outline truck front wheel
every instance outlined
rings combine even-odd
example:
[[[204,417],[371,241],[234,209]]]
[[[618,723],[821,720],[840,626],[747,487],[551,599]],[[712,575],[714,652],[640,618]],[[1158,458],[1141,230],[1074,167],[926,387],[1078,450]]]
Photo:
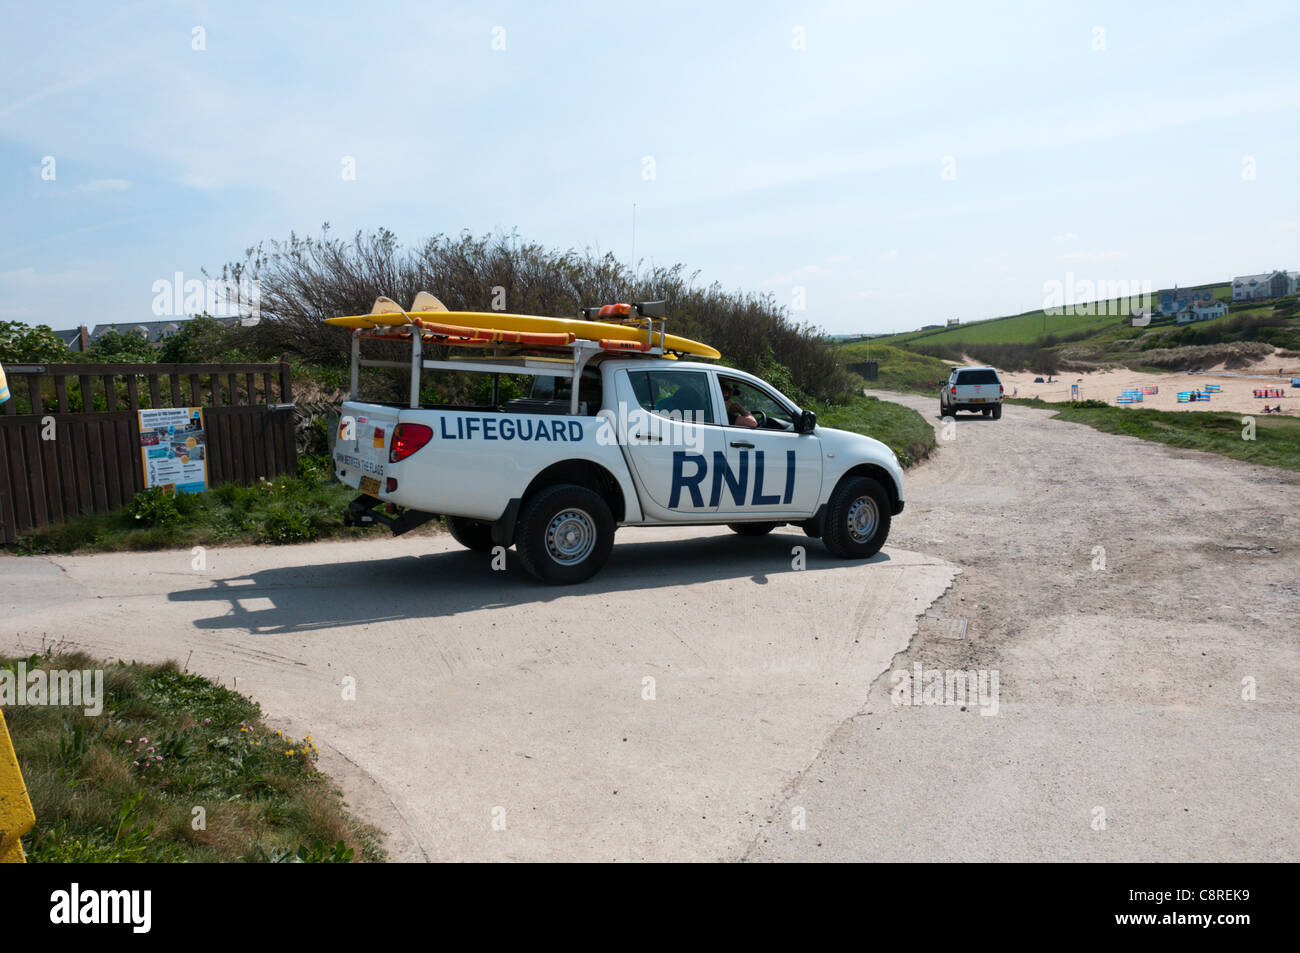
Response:
[[[491,525],[483,522],[448,515],[445,519],[447,527],[452,537],[464,547],[475,552],[486,553],[492,551]]]
[[[525,503],[520,515],[516,536],[516,548],[521,562],[528,571],[543,582],[560,585],[582,582],[594,575],[606,562],[613,545],[615,522],[609,506],[599,494],[585,487],[571,484],[558,484],[540,490]]]
[[[846,479],[836,488],[828,502],[823,539],[828,550],[834,555],[846,558],[865,558],[873,555],[881,549],[888,535],[891,522],[891,508],[888,494],[878,481],[868,477],[860,476]]]

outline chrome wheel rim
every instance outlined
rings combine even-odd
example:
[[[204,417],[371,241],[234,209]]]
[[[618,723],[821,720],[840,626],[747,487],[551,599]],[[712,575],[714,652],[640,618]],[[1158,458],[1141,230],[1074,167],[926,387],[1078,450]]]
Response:
[[[556,514],[549,523],[546,534],[546,548],[552,560],[561,565],[574,565],[586,559],[595,548],[597,532],[594,520],[585,510],[571,508]]]
[[[869,542],[874,537],[879,519],[879,514],[877,504],[871,496],[862,496],[853,501],[848,512],[848,530],[853,541],[860,544]]]

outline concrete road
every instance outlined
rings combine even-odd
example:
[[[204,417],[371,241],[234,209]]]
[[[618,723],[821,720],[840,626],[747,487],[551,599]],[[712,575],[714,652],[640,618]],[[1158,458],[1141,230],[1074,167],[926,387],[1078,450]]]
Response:
[[[109,658],[174,659],[255,696],[275,723],[298,735],[311,731],[355,811],[388,831],[394,859],[1295,860],[1300,856],[1300,645],[1300,475],[1106,434],[1050,419],[1050,412],[1009,406],[1000,422],[961,417],[933,459],[909,473],[908,503],[883,554],[864,564],[841,563],[796,532],[746,540],[723,530],[624,530],[605,571],[579,588],[547,589],[512,564],[501,574],[445,537],[210,551],[200,572],[188,552],[0,561],[0,648],[33,649],[54,638]],[[919,688],[903,706],[896,671],[983,674],[987,696],[960,707]],[[937,400],[883,394],[935,417]],[[791,569],[791,547],[807,544],[807,570]],[[356,678],[356,701],[342,700],[344,676]]]
[[[964,416],[945,434],[933,399],[880,393],[923,412],[941,431],[941,452],[909,474],[907,510],[890,539],[897,545],[954,561],[964,568],[951,591],[926,613],[917,636],[874,687],[866,707],[836,731],[746,853],[753,860],[871,860],[1296,861],[1300,855],[1300,545],[1300,474],[1107,434],[1052,419],[1049,411],[1008,406],[1000,422]],[[925,686],[930,671],[999,674],[998,714],[983,716],[978,705],[898,704],[917,664]]]
[[[210,550],[200,571],[189,552],[0,559],[0,648],[30,651],[55,640],[101,657],[177,661],[255,697],[273,723],[299,737],[310,732],[322,750],[322,767],[336,778],[355,812],[386,830],[392,859],[738,859],[831,734],[864,705],[870,685],[914,636],[918,618],[949,585],[958,569],[948,562],[890,547],[866,563],[841,562],[796,531],[750,540],[720,529],[622,530],[609,565],[589,583],[569,588],[543,587],[512,562],[503,573],[444,536]],[[806,546],[806,570],[791,568],[795,546]],[[342,697],[347,676],[356,680],[355,701]]]

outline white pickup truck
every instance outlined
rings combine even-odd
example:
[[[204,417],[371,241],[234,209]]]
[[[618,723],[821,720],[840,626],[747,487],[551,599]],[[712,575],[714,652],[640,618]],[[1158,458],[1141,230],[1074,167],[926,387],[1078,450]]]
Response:
[[[483,352],[458,360],[422,360],[418,332],[412,338],[411,398],[405,405],[357,400],[358,366],[396,366],[399,362],[361,361],[359,347],[365,332],[353,331],[352,395],[344,404],[332,455],[338,479],[362,493],[349,505],[348,524],[386,523],[397,534],[440,514],[459,543],[482,553],[513,545],[523,566],[546,583],[567,584],[589,579],[607,561],[619,526],[725,524],[742,536],[761,536],[784,524],[796,524],[840,557],[863,558],[878,552],[904,502],[903,471],[894,453],[884,444],[863,435],[817,426],[815,416],[757,377],[738,370],[665,357],[662,351],[634,357],[604,351],[598,342],[579,340],[563,349]],[[492,398],[483,407],[420,404],[420,368],[493,374]],[[499,374],[533,377],[531,397],[499,401]]]
[[[940,416],[955,416],[959,410],[973,411],[998,420],[1002,415],[1003,385],[995,369],[987,366],[954,368],[940,394]]]

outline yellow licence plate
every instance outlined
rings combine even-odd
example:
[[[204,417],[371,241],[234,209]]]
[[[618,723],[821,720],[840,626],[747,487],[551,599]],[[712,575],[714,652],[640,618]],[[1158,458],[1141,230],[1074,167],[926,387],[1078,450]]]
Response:
[[[378,494],[380,489],[379,479],[372,477],[366,476],[361,478],[360,487],[361,492],[373,496]]]
[[[972,398],[969,402],[976,403],[980,403],[985,402],[985,398]]]

